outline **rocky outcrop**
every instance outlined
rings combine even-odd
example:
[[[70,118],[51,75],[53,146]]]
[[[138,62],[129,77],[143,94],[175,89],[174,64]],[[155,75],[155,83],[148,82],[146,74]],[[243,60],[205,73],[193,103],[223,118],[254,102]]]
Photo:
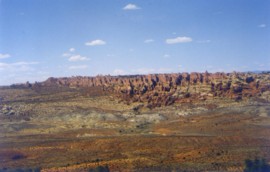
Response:
[[[253,73],[208,73],[209,72],[201,73],[197,73],[192,73],[157,74],[122,76],[107,76],[85,77],[80,76],[76,77],[50,78],[43,82],[32,84],[27,83],[27,87],[35,88],[56,86],[57,87],[86,88],[86,93],[97,88],[100,92],[112,94],[120,98],[128,103],[137,102],[143,102],[147,107],[151,108],[159,106],[165,106],[170,105],[176,102],[192,102],[201,101],[218,97],[229,98],[235,100],[239,100],[261,95],[265,92],[270,91],[270,73],[255,74]]]

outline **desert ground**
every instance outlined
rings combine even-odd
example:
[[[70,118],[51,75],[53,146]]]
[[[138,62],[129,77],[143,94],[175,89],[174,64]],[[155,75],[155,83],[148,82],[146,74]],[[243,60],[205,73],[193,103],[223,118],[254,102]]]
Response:
[[[85,89],[65,87],[49,89],[42,88],[38,89],[24,88],[2,87],[0,91],[0,171],[92,171],[96,170],[123,171],[244,171],[244,162],[248,159],[262,158],[269,162],[270,158],[270,104],[268,99],[255,97],[244,99],[240,101],[224,97],[218,97],[203,101],[175,103],[171,105],[152,108],[142,107],[140,102],[127,103],[120,98],[109,94],[85,94]]]

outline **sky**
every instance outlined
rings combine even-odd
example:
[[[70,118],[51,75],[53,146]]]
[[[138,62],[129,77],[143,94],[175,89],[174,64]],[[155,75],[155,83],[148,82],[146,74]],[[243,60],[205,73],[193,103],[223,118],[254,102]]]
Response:
[[[15,83],[42,81],[50,77],[114,75],[191,72],[221,72],[270,70],[270,0],[264,0],[0,0],[0,85],[7,85]]]

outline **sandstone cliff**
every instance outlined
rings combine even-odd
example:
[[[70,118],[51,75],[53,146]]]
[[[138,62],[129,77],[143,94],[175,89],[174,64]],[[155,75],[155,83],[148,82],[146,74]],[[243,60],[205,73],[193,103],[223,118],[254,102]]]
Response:
[[[176,102],[191,102],[202,101],[208,99],[212,99],[216,97],[227,98],[237,100],[246,99],[252,97],[259,97],[266,94],[269,94],[270,90],[270,74],[268,73],[257,74],[251,73],[210,73],[207,72],[203,73],[185,73],[163,74],[136,75],[126,76],[115,76],[77,77],[49,78],[44,82],[32,84],[26,83],[27,87],[35,88],[56,86],[59,87],[84,88],[86,90],[85,94],[96,92],[96,94],[112,94],[120,98],[128,103],[137,102],[143,102],[147,107],[151,108],[159,106],[170,105]]]

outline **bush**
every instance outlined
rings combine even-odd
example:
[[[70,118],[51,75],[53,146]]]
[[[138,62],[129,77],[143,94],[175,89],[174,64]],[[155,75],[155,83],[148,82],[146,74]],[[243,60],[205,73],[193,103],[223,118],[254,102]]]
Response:
[[[99,166],[93,169],[90,169],[87,171],[92,172],[110,172],[109,168],[106,164],[105,166]]]
[[[266,163],[265,159],[259,159],[257,158],[253,161],[249,159],[246,159],[245,162],[245,167],[244,172],[270,172],[270,168],[269,164]]]

